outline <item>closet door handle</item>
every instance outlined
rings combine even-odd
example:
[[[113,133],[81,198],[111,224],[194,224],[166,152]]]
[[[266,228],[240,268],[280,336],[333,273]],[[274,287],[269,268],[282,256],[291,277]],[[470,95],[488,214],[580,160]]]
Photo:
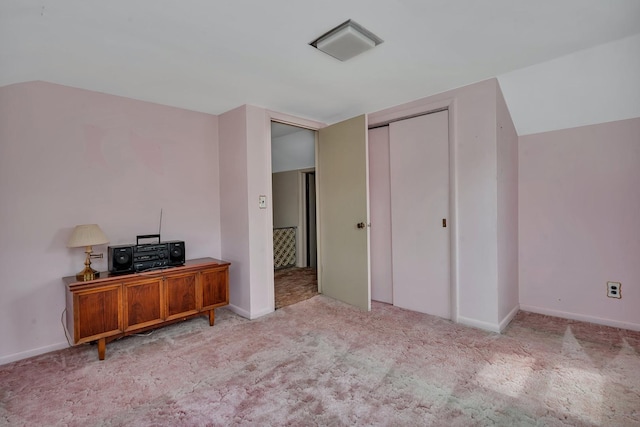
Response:
[[[365,223],[363,222],[361,222],[357,224],[357,228],[360,229],[362,229],[366,227]]]
[[[442,227],[445,228],[447,227],[446,219],[444,217],[442,220]]]

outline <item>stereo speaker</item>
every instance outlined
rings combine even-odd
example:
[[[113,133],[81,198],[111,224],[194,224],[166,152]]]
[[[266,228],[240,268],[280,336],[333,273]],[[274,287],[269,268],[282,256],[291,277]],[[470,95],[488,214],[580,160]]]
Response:
[[[165,243],[167,243],[169,247],[169,266],[177,266],[185,264],[185,245],[184,241],[170,241]]]
[[[133,261],[133,246],[129,245],[123,245],[119,246],[108,246],[108,260],[109,272],[115,274],[134,272]]]

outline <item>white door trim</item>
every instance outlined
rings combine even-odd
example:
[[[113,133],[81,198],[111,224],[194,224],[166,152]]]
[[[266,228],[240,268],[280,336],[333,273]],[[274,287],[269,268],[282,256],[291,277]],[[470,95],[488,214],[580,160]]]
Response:
[[[272,156],[271,147],[271,122],[277,122],[315,131],[315,164],[314,170],[317,170],[317,143],[318,139],[317,132],[318,130],[327,126],[327,124],[320,122],[302,118],[270,110],[265,110],[265,130],[267,151],[268,155],[268,176],[264,178],[271,182],[272,173],[271,160]],[[267,265],[271,265],[271,271],[273,271],[273,244],[265,250],[265,254]],[[267,209],[268,221],[272,226],[266,231],[272,233],[273,227],[273,213],[271,208]],[[268,206],[272,203],[273,197],[273,192],[272,185],[269,184],[267,193]],[[275,301],[274,285],[272,276],[269,292],[270,300]],[[317,254],[317,265],[321,265],[320,252],[318,249]],[[318,291],[321,292],[320,283],[320,269],[318,269]],[[316,199],[316,218],[318,212],[320,201]],[[319,233],[319,224],[316,224],[317,230]],[[316,195],[318,182],[316,178]],[[269,238],[273,239],[272,234]],[[274,306],[275,309],[275,302],[273,302]]]

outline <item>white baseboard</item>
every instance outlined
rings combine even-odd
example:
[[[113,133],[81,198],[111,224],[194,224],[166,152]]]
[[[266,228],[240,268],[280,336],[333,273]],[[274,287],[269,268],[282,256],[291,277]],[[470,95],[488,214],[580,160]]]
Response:
[[[499,328],[500,332],[504,331],[505,327],[506,328],[516,315],[520,309],[520,305],[516,305],[509,313],[499,324]]]
[[[245,318],[250,319],[251,317],[249,312],[235,305],[231,304],[230,304],[225,307],[232,311],[240,316]]]
[[[520,305],[520,309],[524,311],[574,320],[587,322],[629,330],[640,331],[640,324],[620,321],[575,313],[556,310],[533,306],[527,305]]]
[[[64,349],[70,347],[66,341],[42,347],[0,357],[0,365],[1,365],[39,355],[53,351]]]
[[[253,313],[248,312],[248,311],[230,303],[227,307],[232,311],[242,317],[252,320],[263,316],[270,313],[274,312],[274,308],[267,308],[257,312]]]
[[[480,321],[475,319],[467,318],[462,316],[458,316],[457,321],[458,323],[489,331],[494,332],[500,333],[500,325],[492,323]]]
[[[250,318],[252,320],[263,316],[274,312],[275,310],[272,308],[265,308],[265,309],[258,311],[252,314]]]

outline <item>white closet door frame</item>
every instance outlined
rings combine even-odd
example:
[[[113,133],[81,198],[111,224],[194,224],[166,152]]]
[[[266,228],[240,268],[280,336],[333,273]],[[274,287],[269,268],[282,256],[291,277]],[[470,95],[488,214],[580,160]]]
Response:
[[[371,298],[376,301],[393,304],[391,236],[391,221],[389,159],[389,125],[372,129],[369,129],[369,159],[370,173],[369,177],[370,189],[370,206],[371,226],[370,235],[371,257]]]

